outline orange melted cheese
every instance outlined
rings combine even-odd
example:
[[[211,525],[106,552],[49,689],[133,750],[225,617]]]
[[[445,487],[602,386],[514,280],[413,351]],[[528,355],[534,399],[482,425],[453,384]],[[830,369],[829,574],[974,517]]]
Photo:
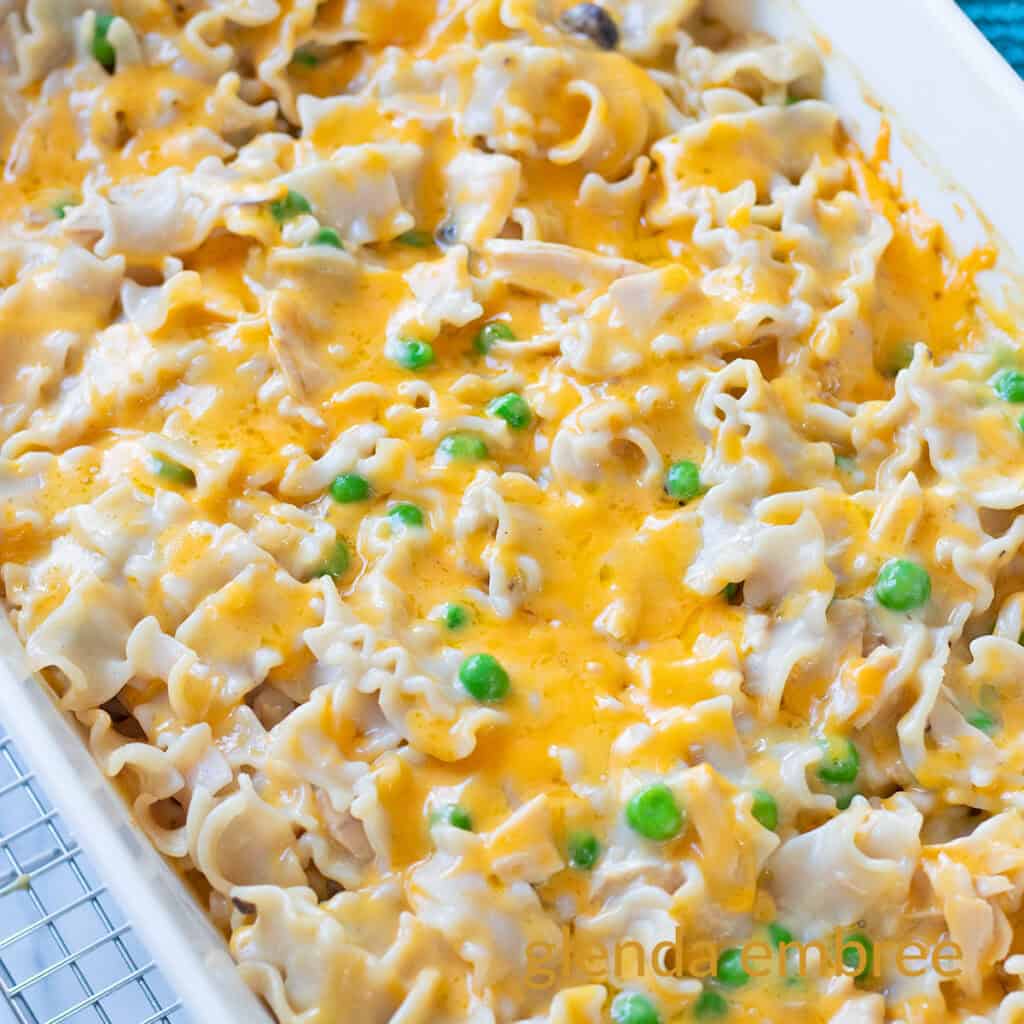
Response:
[[[850,426],[855,406],[880,411],[916,341],[937,361],[984,350],[992,322],[981,311],[974,276],[994,263],[989,249],[956,260],[941,231],[901,195],[886,172],[884,148],[869,160],[811,102],[787,105],[785,84],[735,75],[733,111],[712,116],[695,93],[692,125],[678,115],[668,51],[643,61],[599,50],[529,3],[322,4],[320,28],[292,3],[259,26],[233,21],[216,38],[236,59],[247,104],[277,101],[277,118],[224,110],[231,87],[153,58],[105,73],[83,56],[66,84],[20,91],[30,117],[5,126],[1,210],[13,233],[0,304],[0,357],[14,369],[3,389],[10,491],[0,529],[6,595],[28,644],[90,573],[124,590],[132,623],[149,615],[196,656],[168,681],[133,675],[118,700],[131,711],[170,695],[153,720],[170,735],[204,722],[225,751],[238,735],[240,708],[273,698],[297,716],[317,686],[360,685],[359,709],[325,700],[314,727],[329,755],[314,782],[295,767],[308,753],[295,735],[256,774],[261,800],[290,819],[294,838],[367,825],[355,856],[363,888],[395,883],[409,895],[437,849],[429,812],[453,793],[485,840],[480,871],[516,852],[501,825],[532,800],[544,801],[551,843],[563,854],[570,831],[590,828],[613,860],[630,783],[690,770],[691,826],[656,854],[669,868],[650,883],[672,892],[692,862],[705,888],[703,911],[682,888],[667,912],[693,935],[736,937],[779,916],[746,800],[751,788],[782,789],[776,751],[825,731],[863,732],[861,793],[877,802],[906,780],[896,729],[869,725],[900,654],[873,653],[889,624],[797,663],[776,704],[756,687],[756,658],[779,626],[811,616],[815,594],[868,608],[877,567],[911,545],[939,595],[965,586],[943,544],[973,545],[977,527],[920,472],[925,494],[884,515],[871,491],[901,426]],[[422,668],[389,707],[378,687],[315,655],[308,637],[325,618],[322,564],[340,542],[350,563],[325,581],[379,654],[378,672],[396,672],[392,660],[493,654],[510,676],[510,692],[466,744],[456,725],[472,705],[452,675]],[[353,223],[374,204],[397,203],[423,239],[391,230],[302,270],[279,257],[306,253],[314,226],[334,227],[319,208],[279,223],[271,212],[286,177],[351,147],[378,147],[366,164],[333,187],[356,194]],[[212,177],[192,201],[213,203],[214,181],[233,195],[199,241],[156,259],[124,249],[102,215],[113,188],[205,169]],[[147,509],[169,492],[164,521],[146,533],[137,577],[93,536],[70,562],[60,560],[71,510],[128,481]],[[463,215],[448,177],[460,156],[500,152],[516,170],[515,206],[490,237],[463,249],[440,230]],[[716,567],[755,549],[748,527],[797,529],[811,507],[828,551],[788,594],[771,589],[789,565],[733,579]],[[789,989],[774,980],[729,991],[730,1020],[830,1020],[836,997],[810,981]],[[458,1020],[470,995],[548,1013],[506,981],[478,986],[450,935],[426,1019]],[[313,469],[349,431],[376,428],[368,500],[339,505]],[[533,888],[550,921],[599,916],[617,882],[595,885],[564,861]],[[454,430],[480,435],[492,397],[517,391],[534,409],[527,429],[502,431],[479,463],[445,459],[440,439]],[[930,749],[913,784],[995,810],[1003,769],[968,794],[949,778],[971,748]],[[46,270],[63,253],[100,249],[114,284],[52,302]],[[749,472],[763,489],[715,514],[737,537],[711,569],[697,571],[712,540],[701,506]],[[735,360],[759,381],[753,414],[790,432],[773,434],[727,411],[743,389],[735,380],[712,407],[702,397]],[[325,811],[331,779],[355,764],[372,780],[373,828],[356,805]],[[983,449],[1009,461],[1017,440],[1002,406],[992,404],[973,421]],[[669,464],[685,458],[702,468],[702,494],[674,501],[662,486]],[[135,368],[116,355],[88,377],[102,342],[118,329],[150,354]],[[416,373],[388,355],[397,336],[430,342],[434,360]],[[888,235],[863,284],[851,284],[866,222]],[[187,46],[173,13],[150,7],[134,27]],[[564,247],[522,270],[502,261],[504,242]],[[396,500],[417,502],[427,523],[412,539],[387,513]],[[564,991],[558,1021],[591,1021],[589,989]],[[787,838],[840,813],[783,807]],[[154,453],[195,469],[194,488],[154,474]],[[515,336],[482,355],[473,341],[488,321],[507,323]],[[226,524],[249,533],[261,556],[230,562]],[[906,1021],[950,1020],[917,995],[895,1004]],[[658,995],[663,1019],[688,1019],[693,990]],[[818,173],[814,217],[803,223],[791,190]],[[256,925],[221,915],[243,963]],[[330,982],[310,1024],[333,1019],[347,997]],[[660,274],[658,286],[630,301],[612,293],[641,273]],[[166,310],[152,323],[130,306],[141,287],[152,304],[163,286]],[[444,282],[431,314],[413,276],[425,268]],[[468,625],[445,632],[437,612],[448,601],[465,606]],[[390,191],[361,195],[362,175],[395,174]],[[398,997],[389,982],[365,1019],[382,1019]],[[328,861],[295,855],[319,886]],[[397,146],[416,153],[411,176],[397,169]],[[72,339],[62,362],[47,355],[61,331]],[[301,95],[350,100],[315,112]],[[24,385],[35,366],[51,366],[35,394]],[[905,712],[920,688],[893,696],[893,713]],[[89,716],[117,693],[73,707]],[[1006,728],[1021,717],[1018,703],[1002,708]],[[67,405],[68,387],[79,388],[80,418]],[[67,200],[66,231],[49,209]],[[482,134],[466,134],[473,102]],[[470,98],[507,74],[507,87]],[[522,50],[483,64],[502,45]],[[859,308],[839,316],[852,288]],[[972,1002],[950,992],[948,1010]],[[32,240],[49,249],[32,263]]]

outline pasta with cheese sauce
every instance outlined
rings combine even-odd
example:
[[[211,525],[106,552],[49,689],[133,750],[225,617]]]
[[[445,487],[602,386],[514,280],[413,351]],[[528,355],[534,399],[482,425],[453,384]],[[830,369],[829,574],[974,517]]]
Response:
[[[0,576],[6,609],[28,653],[151,838],[224,932],[243,977],[282,1023],[654,1024],[688,1020],[1009,1024],[1024,1015],[1024,740],[1024,365],[1015,326],[991,311],[976,280],[994,254],[954,255],[941,229],[902,195],[883,148],[863,154],[822,96],[822,58],[812,46],[729,27],[699,0],[180,0],[13,0],[4,5],[0,269]],[[743,951],[835,937],[866,952],[858,958],[754,972]],[[957,971],[927,956],[916,974],[881,956],[884,943],[956,950]],[[672,953],[655,969],[626,968],[680,939],[716,950],[706,971]],[[614,970],[589,972],[569,946],[608,951]]]

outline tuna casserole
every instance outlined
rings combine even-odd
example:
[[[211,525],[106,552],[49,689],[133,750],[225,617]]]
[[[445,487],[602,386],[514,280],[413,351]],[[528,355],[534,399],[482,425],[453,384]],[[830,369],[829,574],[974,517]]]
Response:
[[[1024,1017],[1024,557],[1024,366],[1016,326],[979,297],[990,251],[955,258],[941,229],[902,194],[884,148],[860,152],[821,97],[821,54],[805,41],[768,39],[723,24],[701,0],[114,0],[6,0],[3,8],[0,210],[0,570],[5,608],[27,651],[150,836],[224,933],[244,978],[283,1024],[669,1024],[676,1021],[1009,1024]],[[912,942],[917,959],[881,955]]]

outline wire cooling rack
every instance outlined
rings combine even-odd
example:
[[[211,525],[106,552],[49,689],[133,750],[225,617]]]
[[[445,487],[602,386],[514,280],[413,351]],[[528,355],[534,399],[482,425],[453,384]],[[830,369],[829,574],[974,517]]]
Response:
[[[86,1024],[189,1024],[189,1018],[104,887],[97,880],[92,867],[49,802],[11,740],[0,725],[0,993],[0,1024]]]
[[[0,725],[0,994],[0,1024],[82,1024],[99,1020],[102,1024],[190,1024],[189,1019],[104,887],[97,882],[92,868],[47,800],[5,731]],[[1024,72],[1024,2],[1020,0],[960,0],[962,5],[1020,72]]]

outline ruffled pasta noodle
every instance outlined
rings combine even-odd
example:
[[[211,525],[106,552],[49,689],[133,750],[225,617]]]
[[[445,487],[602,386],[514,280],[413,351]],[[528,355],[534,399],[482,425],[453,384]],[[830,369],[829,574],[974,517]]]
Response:
[[[822,60],[808,43],[753,35],[717,21],[701,0],[339,0],[17,1],[4,5],[0,281],[0,577],[6,609],[28,653],[149,835],[221,927],[245,979],[283,1024],[598,1024],[700,1019],[850,1023],[1013,1022],[1024,1012],[1019,933],[1024,892],[1024,475],[1020,339],[988,311],[974,279],[987,254],[957,260],[940,230],[899,194],[883,158],[860,153],[821,94]],[[890,958],[860,978],[833,961],[797,978],[737,972],[734,953],[709,968],[589,975],[578,960],[536,985],[536,952],[564,963],[571,944],[648,953],[680,938],[725,950],[786,935],[809,944],[833,934],[956,949],[960,971],[901,972]]]

